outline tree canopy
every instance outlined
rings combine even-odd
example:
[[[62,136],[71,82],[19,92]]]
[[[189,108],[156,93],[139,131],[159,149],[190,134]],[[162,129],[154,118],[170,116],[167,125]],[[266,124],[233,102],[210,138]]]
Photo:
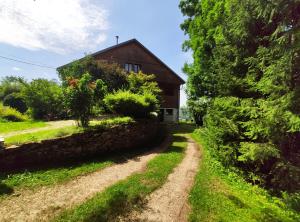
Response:
[[[275,190],[300,191],[300,185],[300,100],[300,64],[299,54],[300,46],[299,42],[300,32],[300,4],[299,0],[186,0],[181,0],[180,7],[186,18],[181,27],[189,38],[183,45],[183,50],[192,50],[194,62],[185,65],[184,70],[188,75],[187,91],[192,110],[194,105],[201,97],[210,98],[204,114],[201,113],[207,133],[207,138],[224,164],[238,166],[245,170],[248,174],[248,178]]]

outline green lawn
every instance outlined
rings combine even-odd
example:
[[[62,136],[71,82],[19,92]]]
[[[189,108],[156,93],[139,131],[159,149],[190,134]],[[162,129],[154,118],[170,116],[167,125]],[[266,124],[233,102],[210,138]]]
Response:
[[[13,173],[9,174],[5,173],[0,173],[0,181],[2,181],[0,184],[0,196],[5,194],[9,194],[13,192],[13,190],[23,188],[27,188],[31,189],[36,188],[42,186],[47,186],[64,182],[74,178],[74,177],[94,172],[110,165],[114,163],[110,160],[93,160],[83,163],[77,163],[59,167],[57,168],[43,169],[45,170],[28,171],[26,170],[22,172],[18,173]]]
[[[75,126],[69,126],[67,127],[59,128],[57,129],[43,130],[31,133],[27,133],[13,136],[5,138],[5,145],[7,146],[14,145],[18,145],[30,142],[38,142],[43,140],[57,138],[66,136],[71,135],[75,133],[78,133],[83,132],[83,128]],[[134,120],[129,117],[117,117],[115,118],[98,121],[91,121],[90,127],[109,127],[113,125],[115,125],[133,122],[133,121]]]
[[[30,142],[38,142],[43,140],[56,138],[70,135],[76,133],[82,132],[84,130],[80,127],[73,126],[69,126],[67,127],[56,129],[44,130],[31,133],[29,133],[21,134],[5,138],[5,145],[9,146],[10,145],[18,145]]]
[[[201,144],[203,149],[203,157],[201,166],[195,180],[195,184],[190,194],[190,202],[192,207],[192,211],[190,217],[190,221],[213,222],[217,221],[228,222],[285,222],[300,221],[300,215],[288,208],[288,206],[280,199],[269,195],[266,190],[250,184],[244,181],[242,177],[231,171],[223,167],[218,161],[214,159],[210,152],[209,148],[205,143],[205,135],[203,135],[201,130],[196,130],[193,135],[193,138]]]
[[[132,208],[140,205],[145,197],[156,189],[163,185],[166,181],[168,176],[176,166],[180,163],[184,156],[184,150],[187,144],[186,141],[186,137],[181,133],[191,128],[182,126],[177,132],[173,134],[174,138],[172,145],[168,149],[168,150],[156,157],[147,164],[147,169],[142,173],[138,173],[131,176],[127,179],[119,182],[105,190],[105,191],[98,194],[84,203],[64,212],[55,219],[55,221],[90,221],[88,222],[97,221],[113,221],[116,216],[129,212]]]
[[[11,194],[15,189],[28,188],[32,189],[37,187],[51,185],[64,182],[69,180],[75,177],[93,172],[113,164],[113,159],[117,159],[123,156],[128,155],[133,155],[134,157],[136,150],[132,153],[128,152],[128,153],[119,155],[114,157],[103,159],[98,159],[90,160],[82,162],[66,163],[61,163],[60,166],[44,169],[36,170],[38,169],[26,170],[21,172],[17,172],[11,173],[0,172],[0,197],[6,194]],[[81,128],[77,128],[73,126],[74,127],[66,127],[62,129],[45,131],[38,132],[29,134],[30,135],[25,134],[15,137],[11,137],[12,139],[26,141],[33,140],[32,136],[36,136],[39,139],[44,139],[50,137],[60,136],[73,133],[78,132],[82,130]],[[95,127],[107,127],[123,123],[128,123],[134,121],[128,117],[120,117],[107,120],[99,121],[95,121],[91,124]],[[140,152],[144,151],[141,148]]]
[[[28,121],[24,122],[0,122],[0,134],[2,133],[6,133],[23,130],[37,128],[39,128],[47,126],[47,124],[46,122],[38,121]]]

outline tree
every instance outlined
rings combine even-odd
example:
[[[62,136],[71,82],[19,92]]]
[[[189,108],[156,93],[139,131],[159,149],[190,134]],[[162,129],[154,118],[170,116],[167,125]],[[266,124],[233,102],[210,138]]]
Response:
[[[65,118],[66,114],[63,101],[64,101],[63,92],[62,88],[57,82],[53,80],[41,79],[36,79],[28,83],[22,92],[24,96],[27,105],[31,114],[34,119],[42,119],[51,120]]]
[[[108,91],[108,89],[105,83],[100,79],[99,79],[97,80],[96,80],[95,84],[94,99],[96,103],[97,104],[102,105],[103,101],[104,98]]]
[[[5,76],[7,77],[2,78],[0,84],[0,100],[2,100],[7,96],[13,93],[19,93],[23,90],[27,83],[25,79],[21,77],[9,76]]]
[[[194,102],[204,97],[210,98],[210,103],[204,117],[204,124],[208,141],[224,164],[237,166],[249,173],[249,177],[254,173],[260,177],[260,183],[276,190],[283,190],[294,191],[298,189],[300,168],[299,164],[300,130],[300,61],[299,56],[300,16],[299,12],[300,2],[296,0],[287,1],[281,0],[270,1],[258,0],[181,0],[180,7],[183,13],[187,17],[181,27],[190,38],[183,45],[184,50],[192,50],[194,60],[192,64],[186,64],[184,70],[188,75],[188,96],[192,109],[196,110],[197,106]]]
[[[3,101],[3,105],[8,106],[9,106],[16,109],[18,111],[22,113],[25,113],[27,111],[27,107],[26,102],[24,96],[20,93],[11,93],[4,97]]]
[[[137,73],[130,73],[127,78],[128,84],[128,88],[131,92],[139,94],[143,94],[146,92],[150,93],[156,96],[158,100],[159,99],[160,99],[161,94],[161,90],[158,86],[157,82],[155,80],[155,75],[149,75],[145,74],[140,71]]]
[[[109,92],[120,89],[127,85],[126,78],[127,74],[124,69],[121,68],[118,64],[114,63],[109,63],[105,61],[96,61],[93,57],[88,55],[82,59],[77,60],[58,69],[59,76],[63,83],[66,87],[68,84],[68,79],[72,78],[76,79],[80,79],[85,73],[90,73],[92,82],[98,80],[96,79],[101,79],[107,86]]]
[[[92,114],[92,109],[94,102],[94,87],[95,87],[91,77],[88,73],[86,73],[79,79],[68,78],[68,86],[65,91],[66,93],[66,102],[67,106],[70,110],[71,114],[77,119],[82,127],[86,127],[89,125],[89,121]]]

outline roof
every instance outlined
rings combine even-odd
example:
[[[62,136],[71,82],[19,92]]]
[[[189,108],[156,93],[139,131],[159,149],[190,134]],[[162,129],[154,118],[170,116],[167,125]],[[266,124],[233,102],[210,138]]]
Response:
[[[180,84],[184,84],[186,82],[176,73],[160,59],[155,55],[148,49],[136,39],[132,39],[127,41],[126,41],[110,47],[104,49],[91,54],[91,56],[96,56],[101,54],[119,47],[121,47],[131,43],[135,43],[139,45],[141,47],[148,53],[164,66],[182,83]],[[72,62],[65,65],[59,67],[57,68],[61,68],[67,65],[72,63]],[[80,60],[84,58],[79,59]]]

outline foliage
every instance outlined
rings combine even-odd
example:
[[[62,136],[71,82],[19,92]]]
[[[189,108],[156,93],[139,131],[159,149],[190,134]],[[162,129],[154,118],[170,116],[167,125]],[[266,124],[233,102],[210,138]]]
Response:
[[[106,128],[111,127],[116,125],[127,124],[135,123],[135,121],[130,117],[116,117],[112,118],[98,121],[92,121],[91,124],[91,129],[101,127]]]
[[[300,83],[299,54],[300,18],[299,14],[300,4],[298,0],[291,0],[288,4],[283,0],[269,1],[257,0],[182,0],[180,6],[183,13],[187,17],[181,27],[190,38],[183,45],[184,50],[193,50],[193,63],[185,65],[184,70],[188,75],[188,95],[192,109],[201,117],[205,112],[204,123],[210,146],[214,148],[216,156],[227,166],[232,165],[240,167],[246,172],[248,179],[259,183],[278,192],[284,190],[291,192],[296,192],[300,190],[299,174],[300,170],[300,115]],[[208,97],[210,100],[208,108],[204,105],[198,110],[198,106],[194,102],[203,97]]]
[[[145,93],[142,95],[133,93],[129,91],[125,91],[121,90],[113,94],[109,94],[105,97],[104,101],[109,110],[114,113],[139,118],[149,117],[150,113],[156,111],[158,107],[158,101],[154,95],[149,93]]]
[[[29,113],[32,115],[33,119],[42,119],[49,120],[60,119],[66,117],[66,114],[63,101],[63,97],[64,98],[62,89],[60,85],[56,82],[52,80],[42,79],[36,79],[29,82],[25,88],[24,88],[23,92],[26,103],[29,109]]]
[[[108,91],[108,88],[104,82],[100,79],[99,79],[95,81],[94,97],[94,101],[95,105],[93,113],[96,114],[97,114],[96,111],[104,112],[105,110],[103,99],[104,99],[105,95],[107,95]]]
[[[81,126],[86,127],[89,125],[90,116],[92,115],[92,108],[94,101],[94,88],[93,84],[91,80],[91,76],[87,73],[86,73],[79,79],[69,79],[68,82],[69,85],[66,89],[66,101],[67,105],[71,112],[72,116],[73,116],[79,121]]]
[[[25,115],[21,113],[15,109],[10,107],[4,106],[0,102],[0,123],[2,119],[3,120],[16,122],[19,122],[28,120],[28,117]]]
[[[14,93],[19,93],[23,90],[27,83],[26,82],[22,77],[8,76],[7,76],[3,78],[2,79],[0,82],[0,100],[2,100],[7,96]]]
[[[220,221],[267,222],[271,221],[290,222],[294,222],[299,221],[300,217],[299,210],[297,213],[297,197],[286,194],[283,199],[272,196],[265,190],[257,186],[247,183],[242,176],[232,169],[226,168],[215,158],[215,150],[211,148],[209,139],[207,141],[206,130],[200,129],[194,132],[192,136],[201,146],[203,154],[199,170],[196,176],[194,185],[190,193],[189,198],[192,208],[189,221],[202,221],[207,222]]]
[[[105,83],[100,79],[96,80],[95,92],[94,93],[95,101],[99,103],[102,103],[102,101],[107,93],[107,87]]]
[[[65,86],[69,85],[68,84],[68,79],[80,79],[85,73],[89,73],[91,76],[91,80],[94,81],[101,79],[107,85],[109,92],[120,89],[127,85],[126,72],[118,64],[114,63],[109,63],[105,61],[96,61],[93,57],[89,55],[80,60],[77,60],[58,69],[59,75]]]
[[[3,105],[8,106],[9,106],[16,109],[17,110],[22,113],[25,113],[27,109],[26,103],[24,98],[21,93],[12,93],[4,97],[3,101]]]
[[[207,111],[210,100],[209,98],[204,96],[205,97],[201,97],[196,100],[191,100],[193,99],[188,100],[188,107],[191,114],[195,122],[198,126],[202,126],[203,124],[203,118],[205,115]]]
[[[104,100],[107,108],[112,112],[117,114],[126,115],[138,118],[142,118],[149,117],[151,112],[156,112],[159,107],[160,95],[161,91],[157,84],[154,80],[155,76],[153,75],[147,75],[141,72],[137,73],[130,73],[127,79],[128,85],[124,90],[120,90],[113,93],[107,95]]]
[[[140,94],[149,93],[155,95],[159,100],[161,91],[156,81],[155,80],[155,75],[149,75],[145,74],[140,71],[137,73],[133,73],[133,72],[129,74],[127,79],[128,83],[128,89],[133,93]]]

